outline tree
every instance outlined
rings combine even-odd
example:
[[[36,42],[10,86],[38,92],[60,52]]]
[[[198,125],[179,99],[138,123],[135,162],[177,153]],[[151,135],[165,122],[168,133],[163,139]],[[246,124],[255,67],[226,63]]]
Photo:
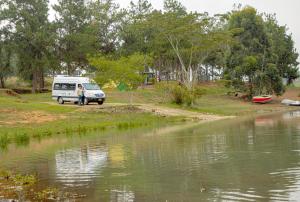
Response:
[[[131,89],[136,89],[139,85],[143,83],[144,79],[143,73],[145,66],[151,64],[151,59],[140,54],[134,54],[128,57],[121,57],[117,59],[107,56],[100,55],[91,57],[89,59],[90,65],[91,65],[97,68],[96,80],[99,84],[103,85],[113,80],[116,84],[124,83]]]
[[[76,69],[80,67],[82,69],[86,67],[88,62],[87,61],[86,55],[95,51],[96,38],[93,33],[93,30],[90,26],[91,19],[89,11],[85,4],[85,0],[59,0],[57,4],[52,7],[56,12],[56,18],[55,22],[57,29],[57,41],[59,56],[61,62],[61,66],[65,69],[69,75],[73,74]]]
[[[179,1],[175,0],[165,0],[164,3],[164,9],[166,13],[175,13],[179,15],[179,16],[182,15],[186,15],[187,13],[186,9]]]
[[[48,50],[53,44],[53,36],[50,24],[48,20],[48,0],[42,0],[37,1],[31,0],[26,0],[22,1],[16,0],[3,0],[2,5],[1,17],[8,25],[9,31],[13,39],[14,44],[14,50],[18,57],[18,72],[21,77],[32,82],[32,92],[36,92],[37,89],[41,90],[44,86],[44,72],[50,65],[48,62]]]
[[[118,86],[122,86],[130,91],[138,88],[144,81],[145,77],[143,73],[145,66],[150,65],[152,61],[149,57],[145,57],[144,55],[138,54],[137,53],[127,57],[121,57],[117,59],[112,58],[107,56],[102,56],[100,55],[89,58],[89,61],[91,65],[97,68],[96,76],[96,80],[99,84],[103,85],[112,81],[116,83]],[[132,102],[132,94],[130,94],[130,105]]]
[[[101,1],[91,1],[88,7],[91,15],[91,24],[93,31],[93,33],[96,39],[96,50],[104,54],[108,54],[115,53],[117,49],[118,49],[120,45],[119,34],[124,14],[124,11],[119,9],[119,5],[112,0],[103,0]]]
[[[169,47],[174,53],[176,58],[179,62],[179,69],[183,83],[189,89],[193,89],[193,84],[197,78],[195,75],[199,65],[203,64],[210,52],[228,43],[231,39],[231,31],[215,30],[211,29],[211,18],[204,14],[193,13],[185,14],[181,9],[177,12],[174,8],[171,12],[163,13],[156,13],[151,17],[150,22],[156,29],[156,36],[155,41],[159,44],[163,44],[168,45],[164,42],[167,42]]]
[[[136,52],[144,53],[145,54],[150,54],[151,50],[149,43],[151,39],[152,29],[145,25],[148,19],[148,16],[152,13],[153,9],[151,4],[146,0],[139,0],[136,4],[131,1],[130,6],[126,11],[126,15],[124,16],[119,35],[122,42],[122,45],[119,50],[119,54],[128,56],[133,54]]]
[[[234,11],[230,15],[228,23],[228,29],[240,29],[241,31],[234,36],[237,41],[232,47],[229,55],[227,61],[225,73],[226,77],[231,80],[234,87],[239,90],[246,92],[249,96],[265,94],[274,94],[281,95],[284,91],[284,86],[282,82],[282,78],[287,78],[290,82],[297,77],[296,69],[295,68],[297,64],[296,59],[298,55],[295,52],[292,41],[286,34],[286,30],[276,24],[273,18],[264,19],[262,14],[258,14],[254,8],[250,7],[246,7],[242,9]]]
[[[13,73],[12,63],[13,55],[12,46],[12,42],[10,38],[9,33],[7,33],[5,28],[2,28],[1,32],[0,49],[0,88],[5,88],[5,79],[10,75]]]
[[[273,60],[277,62],[273,62],[277,67],[279,71],[281,77],[286,79],[289,86],[293,81],[299,77],[298,70],[298,66],[299,64],[297,60],[299,55],[296,50],[294,46],[294,42],[291,34],[287,34],[288,30],[286,26],[279,26],[275,15],[266,15],[265,25],[268,33],[269,38],[271,42],[272,48],[271,48]]]

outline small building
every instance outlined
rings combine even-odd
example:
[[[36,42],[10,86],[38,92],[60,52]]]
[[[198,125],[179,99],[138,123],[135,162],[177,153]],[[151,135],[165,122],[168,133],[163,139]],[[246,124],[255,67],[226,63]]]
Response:
[[[145,79],[144,84],[147,85],[152,85],[154,84],[156,79],[156,75],[155,71],[151,68],[150,67],[146,67],[144,73],[143,71],[143,75],[145,75]]]

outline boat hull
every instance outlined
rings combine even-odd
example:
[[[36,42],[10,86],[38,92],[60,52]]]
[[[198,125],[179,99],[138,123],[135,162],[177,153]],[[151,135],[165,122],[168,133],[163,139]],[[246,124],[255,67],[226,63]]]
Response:
[[[256,96],[258,97],[253,97],[252,102],[255,103],[259,103],[263,104],[268,103],[272,101],[272,97],[270,96]]]

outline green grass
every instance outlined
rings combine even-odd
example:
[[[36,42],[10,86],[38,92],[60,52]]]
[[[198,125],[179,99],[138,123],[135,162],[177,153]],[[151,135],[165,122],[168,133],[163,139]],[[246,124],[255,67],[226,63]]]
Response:
[[[64,113],[73,111],[74,110],[69,107],[65,107],[60,105],[51,105],[40,102],[44,100],[45,99],[39,96],[43,94],[38,94],[34,95],[36,99],[37,100],[33,99],[33,95],[29,95],[31,99],[26,99],[26,96],[23,96],[22,99],[18,99],[14,97],[8,97],[6,96],[0,97],[0,108],[8,110],[12,109],[19,110],[23,110],[27,111],[34,110],[38,110],[55,113]],[[48,97],[48,103],[49,101],[51,102]]]
[[[82,134],[97,130],[101,131],[113,128],[123,130],[133,128],[150,126],[159,123],[172,123],[181,121],[183,117],[169,117],[165,118],[146,113],[142,113],[136,110],[120,109],[115,112],[95,108],[91,108],[93,110],[80,110],[90,108],[88,106],[82,108],[72,104],[64,105],[58,105],[55,101],[51,100],[51,93],[37,94],[29,94],[18,97],[8,96],[0,92],[0,146],[2,147],[7,143],[13,142],[26,143],[27,137],[32,138],[40,138],[63,134]],[[213,83],[214,84],[202,84],[199,86],[204,93],[201,97],[197,99],[192,107],[176,105],[171,102],[171,96],[165,88],[159,85],[142,88],[132,92],[120,92],[117,90],[104,90],[107,96],[107,103],[129,103],[129,97],[131,93],[133,103],[137,104],[142,103],[147,103],[199,112],[220,115],[237,115],[235,116],[254,114],[261,111],[272,112],[276,107],[281,106],[277,104],[257,105],[226,95],[232,89],[228,89],[221,85]],[[40,123],[33,122],[27,123],[18,120],[25,114],[31,119],[30,115],[37,112],[58,118]],[[8,121],[13,124],[7,124]]]
[[[31,138],[40,139],[46,137],[57,135],[83,135],[91,132],[108,130],[112,129],[125,130],[136,128],[156,126],[158,124],[162,125],[181,121],[181,118],[168,118],[160,117],[147,113],[143,113],[133,108],[121,109],[116,112],[105,111],[105,110],[94,108],[90,108],[90,110],[83,110],[85,109],[89,109],[89,106],[79,107],[76,105],[59,105],[54,101],[51,100],[51,95],[48,93],[44,94],[38,94],[22,95],[20,98],[6,95],[0,95],[0,148],[5,149],[7,144],[15,142],[17,146],[20,146],[28,144]],[[36,116],[37,111],[40,114],[54,117],[54,120],[37,123],[33,121],[29,122],[24,122],[24,113],[28,119],[33,118],[30,116]]]
[[[227,95],[229,92],[233,92],[233,89],[226,88],[220,83],[205,83],[203,84],[199,84],[198,88],[199,88],[203,91],[203,95],[195,100],[194,104],[190,107],[188,106],[173,104],[171,98],[171,94],[162,87],[162,83],[156,86],[148,87],[143,89],[139,89],[133,93],[133,103],[150,103],[156,105],[160,105],[173,108],[183,109],[196,112],[213,114],[220,115],[238,116],[247,115],[252,115],[258,113],[265,113],[277,111],[288,110],[292,110],[280,104],[280,100],[285,98],[279,98],[270,104],[262,105],[258,104],[254,104],[236,97]],[[128,94],[120,92],[116,90],[107,90],[106,93],[108,97],[108,102],[115,102],[128,103]],[[295,87],[289,87],[286,95],[288,99],[292,90],[297,92],[299,88]],[[166,84],[171,86],[172,84]],[[274,96],[275,100],[277,98]]]
[[[110,103],[125,103],[129,104],[130,102],[130,96],[132,96],[132,102],[135,103],[159,103],[164,102],[167,98],[167,94],[164,94],[164,92],[152,86],[153,87],[141,88],[131,92],[121,92],[116,89],[108,89],[104,90],[107,96],[107,102]]]
[[[133,103],[139,104],[140,103],[149,103],[174,108],[182,109],[204,113],[207,113],[221,115],[233,115],[246,114],[250,112],[254,113],[256,110],[253,109],[256,107],[251,104],[238,99],[236,99],[227,95],[228,92],[232,91],[232,89],[229,89],[220,84],[214,83],[212,84],[201,84],[198,86],[204,94],[199,98],[197,99],[192,107],[189,107],[172,103],[171,97],[170,93],[169,93],[160,86],[154,86],[142,89],[139,89],[133,92],[132,97]],[[128,99],[129,94],[125,92],[120,92],[117,90],[107,90],[106,93],[108,97],[108,102],[113,102],[128,103]]]

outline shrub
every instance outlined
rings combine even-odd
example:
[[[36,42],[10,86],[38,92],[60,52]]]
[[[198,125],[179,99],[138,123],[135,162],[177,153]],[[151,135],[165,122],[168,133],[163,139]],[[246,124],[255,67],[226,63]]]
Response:
[[[174,86],[171,91],[172,98],[174,103],[178,104],[179,105],[183,104],[186,98],[185,96],[188,96],[187,89],[178,85],[176,86]]]
[[[178,85],[174,86],[173,86],[172,90],[169,92],[171,92],[172,100],[175,103],[179,105],[186,104],[187,106],[191,106],[197,98],[201,97],[202,95],[206,93],[206,90],[199,87],[196,87],[191,90],[189,90],[185,87]]]

